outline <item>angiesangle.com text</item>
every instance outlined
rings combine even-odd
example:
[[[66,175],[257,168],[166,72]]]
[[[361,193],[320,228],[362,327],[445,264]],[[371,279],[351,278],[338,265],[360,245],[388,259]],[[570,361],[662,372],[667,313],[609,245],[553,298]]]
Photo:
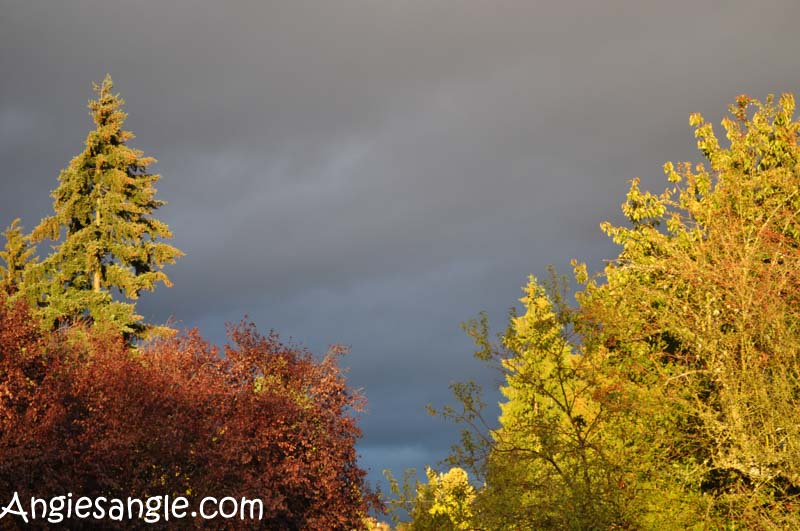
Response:
[[[260,521],[263,517],[264,503],[259,499],[224,497],[220,499],[210,496],[202,498],[197,506],[190,509],[190,503],[187,497],[155,496],[144,498],[117,498],[74,496],[71,492],[64,495],[47,498],[32,497],[28,499],[20,497],[15,491],[12,497],[0,510],[0,520],[14,516],[26,523],[41,521],[55,524],[74,519],[102,521],[107,519],[118,522],[139,520],[152,524],[199,517],[205,520],[211,520],[217,518]]]

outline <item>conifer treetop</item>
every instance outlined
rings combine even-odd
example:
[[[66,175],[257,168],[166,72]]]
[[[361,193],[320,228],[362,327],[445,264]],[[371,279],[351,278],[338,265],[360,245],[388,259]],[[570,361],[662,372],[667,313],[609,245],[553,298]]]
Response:
[[[97,97],[87,104],[96,127],[86,136],[85,147],[59,175],[59,187],[52,192],[54,214],[42,220],[32,233],[36,242],[48,239],[60,242],[38,271],[34,298],[45,308],[49,319],[89,317],[93,322],[110,321],[126,332],[134,332],[141,317],[135,314],[132,303],[113,300],[117,289],[129,301],[135,301],[143,290],[153,291],[157,283],[172,286],[162,268],[184,254],[161,240],[173,238],[168,226],[151,215],[165,202],[157,198],[155,184],[161,176],[147,171],[156,160],[127,145],[134,135],[122,128],[127,115],[122,109],[125,100],[113,92],[113,81],[108,74],[100,85],[93,85]]]
[[[0,252],[0,257],[6,265],[0,265],[0,290],[9,293],[16,291],[19,287],[22,281],[24,271],[27,265],[35,260],[33,257],[35,250],[30,244],[29,237],[25,236],[20,225],[20,218],[15,218],[12,223],[3,233],[6,241],[4,250]]]

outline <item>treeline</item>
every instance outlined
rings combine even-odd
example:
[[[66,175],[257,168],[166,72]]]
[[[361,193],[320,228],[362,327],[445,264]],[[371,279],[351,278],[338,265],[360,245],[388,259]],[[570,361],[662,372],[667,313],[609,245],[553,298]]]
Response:
[[[500,427],[486,418],[480,389],[472,382],[452,386],[459,403],[439,413],[465,426],[446,473],[427,470],[427,482],[391,479],[392,507],[408,510],[407,529],[543,529],[800,528],[800,124],[793,118],[795,100],[788,94],[776,101],[739,97],[722,123],[728,139],[724,147],[700,114],[690,118],[704,163],[665,164],[668,188],[660,195],[642,191],[634,179],[623,207],[627,226],[601,225],[620,248],[619,256],[597,275],[575,261],[573,279],[529,280],[520,313],[512,311],[506,329],[495,338],[484,315],[464,326],[477,344],[476,356],[503,376]],[[382,508],[356,463],[357,417],[363,398],[348,387],[338,367],[336,349],[321,361],[245,323],[229,329],[232,344],[221,353],[193,332],[178,334],[166,327],[144,323],[134,308],[139,293],[170,282],[162,269],[183,254],[163,241],[172,237],[167,226],[152,216],[162,202],[155,197],[153,160],[128,146],[121,100],[106,77],[90,106],[96,127],[87,137],[86,147],[60,175],[52,213],[26,235],[17,220],[6,230],[0,277],[0,498],[56,496],[71,492],[86,496],[244,496],[263,499],[268,513],[258,526],[274,529],[354,529],[366,527],[369,508]],[[109,527],[108,520],[67,522],[70,527]],[[55,244],[44,260],[36,257],[36,247],[47,239]]]
[[[222,352],[205,342],[196,331],[179,334],[167,327],[144,323],[134,307],[140,293],[170,282],[162,268],[183,254],[163,240],[172,238],[167,225],[152,216],[163,203],[154,196],[158,176],[147,171],[154,160],[125,144],[134,136],[123,128],[122,101],[107,76],[89,106],[96,128],[87,135],[85,148],[61,173],[54,197],[54,213],[25,235],[17,219],[6,231],[0,266],[0,497],[5,508],[16,492],[22,500],[60,496],[120,498],[158,496],[185,497],[196,502],[206,496],[262,499],[265,513],[261,521],[214,520],[213,528],[240,528],[343,530],[366,528],[369,508],[381,506],[376,494],[365,485],[365,472],[358,467],[355,444],[361,433],[356,421],[365,399],[347,386],[337,360],[344,351],[335,347],[320,362],[303,349],[281,343],[276,335],[261,336],[249,322],[228,328],[231,342]],[[145,523],[106,519],[69,519],[61,525],[74,529],[141,526]],[[42,260],[35,256],[37,243],[53,241],[52,252]],[[169,522],[169,527],[203,527],[202,519]],[[3,528],[25,527],[23,519],[5,515]],[[47,527],[46,519],[32,524]]]
[[[544,283],[532,278],[525,289],[522,314],[511,313],[506,331],[492,337],[485,315],[464,327],[478,345],[476,356],[503,374],[500,427],[492,430],[484,421],[480,390],[472,383],[453,386],[459,405],[442,409],[441,415],[464,424],[463,438],[448,462],[456,467],[445,475],[429,471],[427,484],[408,477],[404,483],[393,479],[394,505],[408,509],[413,519],[405,529],[800,529],[800,124],[792,118],[796,106],[791,94],[762,102],[740,95],[722,123],[728,140],[723,147],[704,118],[696,113],[690,119],[704,164],[665,164],[668,187],[661,195],[642,191],[634,179],[622,208],[630,223],[626,227],[603,223],[602,228],[621,248],[618,257],[595,276],[582,264],[574,263],[575,298],[568,296],[570,282],[554,275]],[[478,489],[465,480],[464,468],[472,472]]]

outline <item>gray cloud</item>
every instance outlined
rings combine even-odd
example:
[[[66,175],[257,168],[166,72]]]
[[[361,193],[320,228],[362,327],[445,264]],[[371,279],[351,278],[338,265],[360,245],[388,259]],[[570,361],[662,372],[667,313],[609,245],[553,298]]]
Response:
[[[170,225],[187,257],[168,270],[176,286],[144,297],[140,308],[153,320],[175,315],[186,326],[200,326],[210,339],[223,341],[223,322],[247,314],[265,328],[272,327],[320,352],[333,342],[351,344],[350,379],[371,400],[361,447],[365,465],[375,470],[432,464],[444,457],[455,438],[454,428],[424,415],[424,404],[445,402],[450,381],[474,377],[490,386],[495,379],[469,357],[471,347],[457,325],[485,308],[499,325],[529,273],[541,275],[549,262],[566,271],[573,256],[598,266],[615,252],[596,227],[602,219],[617,219],[627,180],[639,174],[648,186],[662,187],[661,165],[668,159],[696,159],[686,116],[696,110],[717,121],[736,94],[796,91],[800,77],[796,28],[800,5],[793,1],[737,2],[581,2],[365,1],[219,2],[179,0],[163,2],[2,0],[0,26],[0,162],[0,225],[20,216],[28,229],[48,213],[58,173],[79,150],[91,124],[85,108],[91,82],[110,72],[127,103],[128,126],[139,136],[132,144],[159,159],[160,196],[171,203],[158,213]]]

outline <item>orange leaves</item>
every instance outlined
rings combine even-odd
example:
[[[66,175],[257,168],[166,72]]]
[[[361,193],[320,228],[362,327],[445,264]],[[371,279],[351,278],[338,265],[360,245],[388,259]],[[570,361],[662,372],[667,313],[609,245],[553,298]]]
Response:
[[[260,336],[251,323],[230,328],[233,344],[226,347],[224,357],[194,331],[152,343],[134,354],[118,337],[91,330],[78,335],[58,332],[44,335],[35,328],[24,305],[8,308],[0,299],[0,499],[14,490],[39,497],[71,491],[90,496],[194,495],[198,500],[206,495],[262,497],[266,508],[264,525],[271,528],[336,529],[358,527],[373,496],[363,488],[364,472],[357,467],[354,443],[361,434],[353,414],[362,399],[347,386],[333,355],[318,363],[308,352],[280,343],[276,335]]]

